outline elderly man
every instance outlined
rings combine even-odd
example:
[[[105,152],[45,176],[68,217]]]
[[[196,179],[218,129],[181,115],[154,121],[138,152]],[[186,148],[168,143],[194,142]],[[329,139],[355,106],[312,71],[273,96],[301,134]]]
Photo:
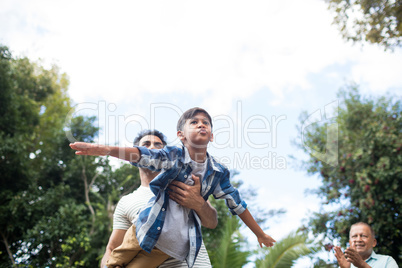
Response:
[[[344,254],[339,246],[334,247],[335,252],[335,256],[337,259],[338,263],[341,268],[388,268],[398,268],[396,261],[390,256],[377,254],[373,251],[373,247],[375,247],[377,243],[374,232],[371,226],[367,224],[362,222],[357,223],[352,225],[350,231],[349,235],[349,239],[350,247],[345,250]]]
[[[114,214],[113,231],[111,235],[104,255],[101,262],[101,268],[106,267],[106,263],[109,258],[112,251],[122,243],[125,234],[128,228],[132,225],[132,221],[138,210],[144,206],[153,195],[149,187],[150,181],[159,173],[140,168],[139,170],[141,182],[141,186],[132,193],[122,198],[117,206]],[[179,204],[194,210],[200,218],[203,226],[207,228],[215,228],[218,222],[217,217],[217,212],[209,203],[204,200],[200,194],[200,184],[199,180],[195,180],[194,186],[190,186],[179,182],[173,182],[170,188],[174,191],[170,193],[170,197]],[[160,132],[156,130],[146,130],[139,133],[134,141],[134,145],[144,146],[150,149],[161,149],[166,145],[165,136]],[[211,264],[205,246],[202,244],[199,255],[194,266],[196,268],[210,268]],[[187,268],[186,261],[181,261],[171,258],[161,265],[160,268]]]

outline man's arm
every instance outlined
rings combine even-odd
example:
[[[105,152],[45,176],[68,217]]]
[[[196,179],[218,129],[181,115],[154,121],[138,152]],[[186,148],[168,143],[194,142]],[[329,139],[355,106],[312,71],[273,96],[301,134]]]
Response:
[[[70,143],[70,147],[75,150],[77,155],[83,155],[104,156],[109,155],[120,159],[132,162],[138,162],[141,156],[140,151],[135,147],[126,147],[110,146],[81,142],[73,142],[75,143]]]
[[[263,244],[268,247],[274,246],[274,242],[276,242],[273,238],[266,234],[264,232],[260,227],[251,214],[247,208],[242,214],[238,215],[241,219],[250,229],[257,237],[257,238],[261,248]]]
[[[113,230],[108,242],[103,258],[102,258],[100,267],[103,268],[106,266],[107,261],[109,258],[111,253],[114,249],[122,244],[124,236],[127,230],[115,229],[117,230]]]
[[[195,185],[191,186],[186,184],[178,181],[174,181],[169,185],[169,189],[173,190],[169,194],[170,198],[175,201],[179,204],[183,206],[194,210],[200,218],[202,226],[211,229],[215,229],[218,223],[217,212],[215,208],[207,201],[201,196],[200,191],[201,187],[199,178],[193,175],[192,176]]]

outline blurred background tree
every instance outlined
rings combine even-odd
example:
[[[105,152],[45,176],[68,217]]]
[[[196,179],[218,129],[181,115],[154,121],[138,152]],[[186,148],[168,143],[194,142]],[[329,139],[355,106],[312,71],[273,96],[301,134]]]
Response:
[[[130,165],[124,165],[114,171],[106,157],[76,157],[68,145],[70,141],[66,137],[65,131],[70,132],[74,138],[92,143],[99,132],[95,124],[96,118],[79,116],[72,118],[66,126],[66,118],[73,110],[67,93],[68,77],[60,72],[56,65],[47,70],[38,63],[31,62],[26,58],[14,58],[7,47],[0,46],[0,175],[0,240],[0,267],[97,267],[111,231],[112,214],[115,206],[120,197],[139,185],[138,170]]]
[[[323,235],[323,239],[339,240],[344,248],[348,239],[349,227],[354,223],[361,221],[368,223],[374,228],[378,242],[375,251],[381,254],[391,255],[398,263],[402,263],[402,219],[401,215],[402,195],[402,156],[401,152],[402,140],[402,114],[400,98],[389,96],[376,98],[364,97],[360,94],[357,86],[352,85],[339,92],[340,103],[337,116],[334,121],[326,122],[319,122],[311,125],[304,130],[304,142],[300,139],[296,140],[297,145],[308,154],[313,149],[325,153],[327,142],[327,127],[332,124],[338,124],[338,137],[336,141],[338,149],[338,165],[330,165],[321,159],[314,157],[311,153],[308,160],[304,161],[304,168],[310,175],[318,175],[322,181],[322,186],[312,192],[323,199],[321,210],[313,214],[305,228],[316,236]],[[305,122],[308,116],[305,112],[301,117],[301,122]]]
[[[394,1],[382,0],[355,0],[351,1],[347,0],[326,0],[329,4],[329,8],[335,12],[334,24],[338,25],[340,32],[345,39],[355,42],[368,41],[366,42],[377,44],[387,49],[391,49],[395,47],[400,47],[402,38],[402,1],[398,0]]]

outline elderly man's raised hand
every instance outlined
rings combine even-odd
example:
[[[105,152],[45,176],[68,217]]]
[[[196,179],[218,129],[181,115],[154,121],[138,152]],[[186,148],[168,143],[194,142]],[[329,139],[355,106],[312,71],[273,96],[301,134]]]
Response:
[[[363,259],[356,249],[356,245],[352,244],[350,247],[345,250],[345,256],[347,261],[351,263],[353,263],[353,265],[360,268],[361,267],[366,267],[367,264]]]
[[[344,254],[339,246],[335,246],[334,249],[334,254],[337,260],[340,267],[343,268],[350,268],[351,265],[350,262],[348,262]]]

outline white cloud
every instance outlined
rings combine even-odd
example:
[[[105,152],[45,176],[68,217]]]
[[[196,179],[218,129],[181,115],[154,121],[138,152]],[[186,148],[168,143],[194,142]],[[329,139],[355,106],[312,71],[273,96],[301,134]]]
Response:
[[[380,48],[367,48],[368,53],[359,55],[359,61],[352,67],[352,76],[354,81],[359,84],[368,86],[371,91],[381,93],[385,93],[390,88],[402,88],[402,77],[401,73],[402,69],[402,55],[401,50],[397,50],[393,53],[384,53]]]
[[[144,91],[157,93],[180,92],[195,94],[211,94],[210,107],[219,106],[225,110],[229,108],[233,99],[246,98],[265,86],[276,96],[274,103],[280,104],[284,99],[284,95],[297,87],[306,90],[311,87],[306,75],[320,71],[325,67],[360,55],[358,60],[366,59],[354,69],[355,76],[378,87],[378,81],[373,80],[367,69],[376,63],[364,57],[364,51],[356,54],[357,48],[351,48],[340,39],[336,29],[331,25],[331,18],[324,2],[316,0],[301,1],[289,0],[285,1],[250,1],[246,4],[241,1],[221,1],[191,2],[181,1],[159,2],[101,1],[37,1],[33,2],[27,1],[8,1],[2,13],[19,19],[10,20],[4,37],[13,49],[34,56],[57,62],[71,77],[70,95],[78,102],[86,96],[95,96],[112,101],[118,101],[135,96]],[[388,81],[398,80],[392,72],[388,72]],[[383,52],[377,54],[383,60]],[[222,106],[222,97],[227,101]]]
[[[285,100],[284,96],[297,88],[307,90],[312,86],[307,76],[335,63],[344,63],[348,60],[358,60],[353,71],[353,78],[372,84],[373,88],[384,88],[388,86],[401,86],[401,79],[388,68],[382,68],[377,72],[389,82],[383,83],[372,75],[372,65],[378,66],[380,60],[385,67],[390,61],[395,65],[401,57],[399,52],[397,59],[374,49],[360,50],[343,42],[334,26],[331,26],[331,17],[325,3],[319,0],[255,1],[213,1],[193,2],[185,1],[153,2],[129,1],[23,1],[6,1],[1,14],[6,15],[8,27],[4,29],[3,37],[14,50],[56,62],[71,76],[70,96],[78,102],[89,96],[116,102],[136,96],[142,92],[160,93],[179,92],[203,96],[208,93],[208,106],[221,108],[218,112],[228,111],[234,99],[247,98],[262,88],[268,88],[275,97],[271,104],[280,104]],[[367,53],[374,53],[376,57],[367,57]]]

